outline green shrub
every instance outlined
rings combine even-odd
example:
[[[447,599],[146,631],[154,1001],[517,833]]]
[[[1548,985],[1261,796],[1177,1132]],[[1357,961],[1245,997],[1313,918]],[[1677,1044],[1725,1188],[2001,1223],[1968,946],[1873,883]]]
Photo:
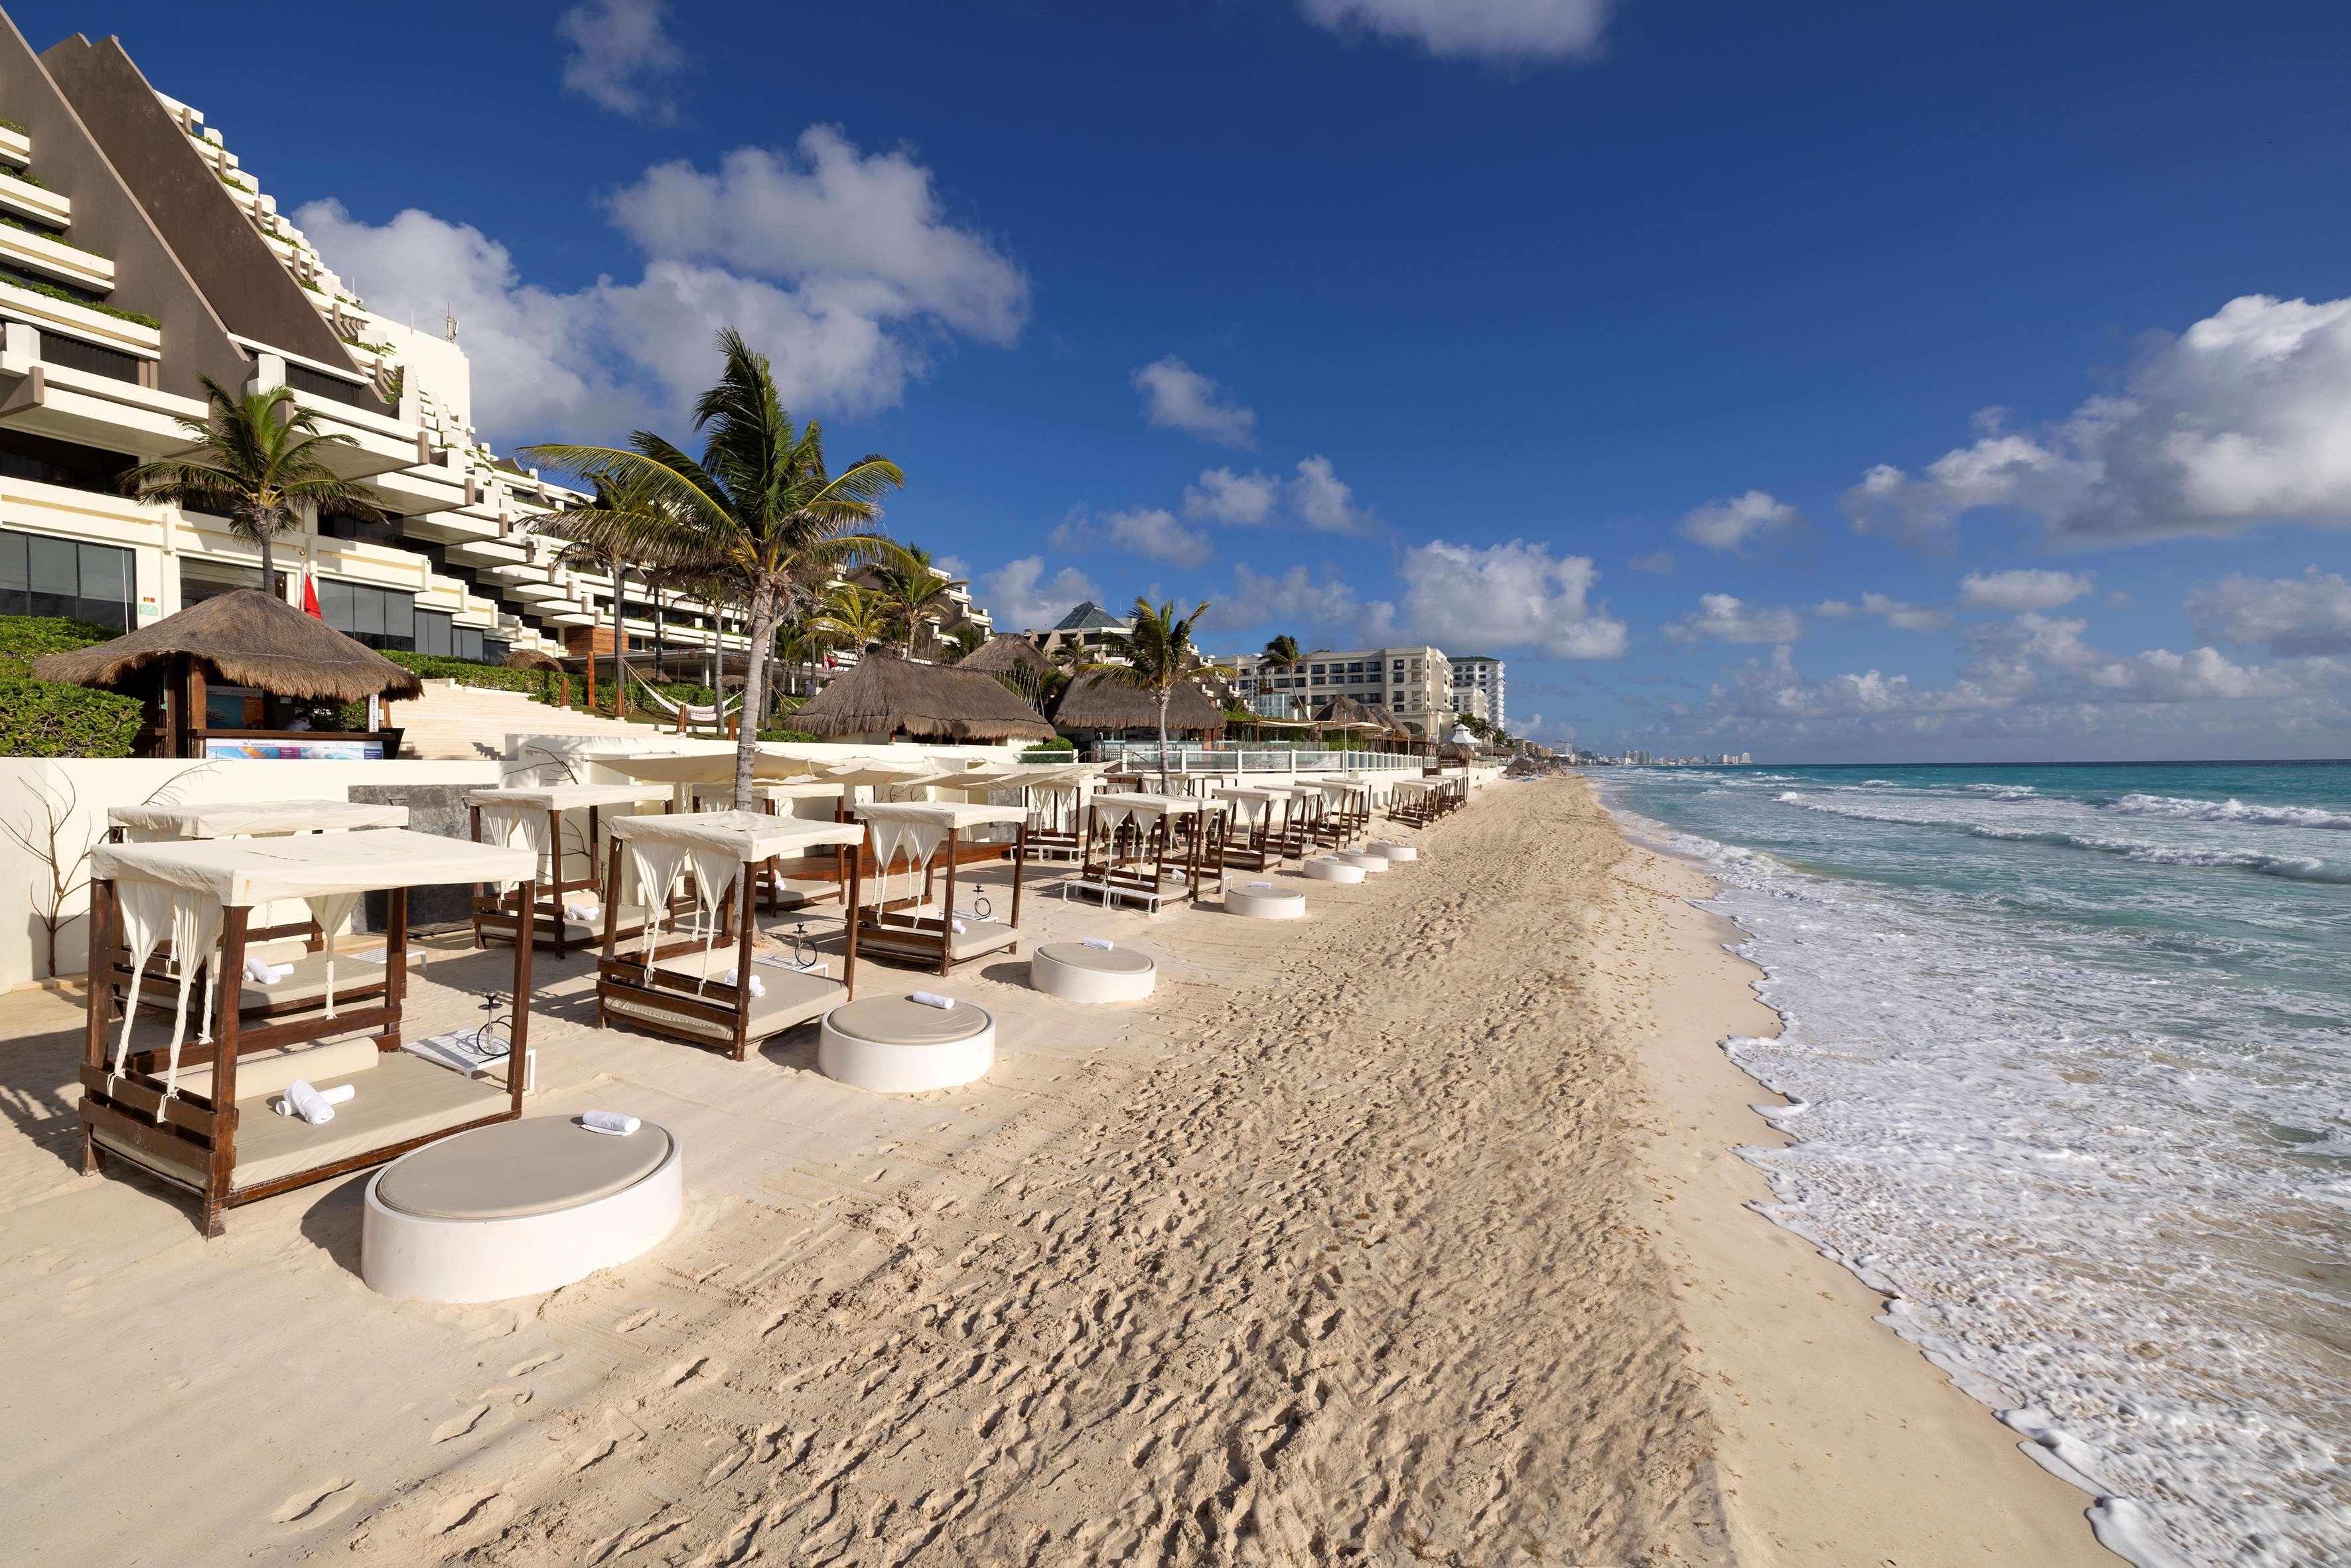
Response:
[[[821,738],[806,731],[786,728],[761,730],[757,737],[763,742],[818,743]]]
[[[394,651],[384,653],[383,656],[424,679],[450,679],[462,685],[520,692],[542,702],[555,702],[559,693],[560,673],[544,670],[516,670],[496,664],[450,657]]]
[[[1057,737],[1053,740],[1040,742],[1021,752],[1021,761],[1050,762],[1072,759],[1076,749],[1074,743],[1067,737]]]
[[[132,754],[136,733],[143,720],[143,705],[135,697],[66,684],[35,680],[29,664],[43,654],[71,650],[111,640],[117,634],[89,623],[65,618],[0,616],[0,757],[127,757]]]

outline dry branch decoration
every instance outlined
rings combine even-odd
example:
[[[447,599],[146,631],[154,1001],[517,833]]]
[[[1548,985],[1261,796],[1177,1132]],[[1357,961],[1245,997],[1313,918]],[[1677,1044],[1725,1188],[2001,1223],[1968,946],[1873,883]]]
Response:
[[[37,873],[30,887],[33,913],[46,933],[47,978],[58,976],[58,945],[61,932],[88,911],[69,907],[78,900],[86,899],[90,861],[106,831],[101,823],[77,853],[68,855],[68,828],[79,809],[78,792],[68,774],[54,788],[45,783],[33,787],[37,816],[29,813],[22,822],[0,818],[0,830],[35,859],[46,873],[46,888]],[[154,789],[141,805],[175,804],[180,785],[214,767],[208,763],[181,773]]]

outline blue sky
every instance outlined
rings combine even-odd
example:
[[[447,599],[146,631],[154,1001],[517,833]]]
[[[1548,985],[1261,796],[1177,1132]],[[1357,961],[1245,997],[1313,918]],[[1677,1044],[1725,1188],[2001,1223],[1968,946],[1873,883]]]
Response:
[[[736,320],[772,351],[796,412],[822,416],[837,455],[882,449],[909,471],[891,527],[965,566],[1004,622],[1142,591],[1211,601],[1211,645],[1415,640],[1510,659],[1511,723],[1544,738],[1821,760],[2351,755],[2351,205],[2341,199],[2351,9],[2320,5],[1772,8],[1646,0],[1220,0],[743,7],[601,0],[584,6],[341,6],[278,30],[190,28],[185,6],[18,5],[11,13],[37,48],[73,30],[118,32],[158,88],[196,104],[371,305],[431,319],[455,299],[476,367],[476,421],[502,445],[655,424],[681,437],[713,322]]]

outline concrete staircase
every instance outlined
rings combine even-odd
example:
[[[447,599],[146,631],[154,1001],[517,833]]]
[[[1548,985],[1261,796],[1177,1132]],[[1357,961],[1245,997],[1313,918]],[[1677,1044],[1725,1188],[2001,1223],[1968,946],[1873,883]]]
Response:
[[[521,693],[461,685],[452,681],[427,679],[422,697],[395,703],[391,720],[405,730],[401,756],[432,759],[496,759],[507,757],[509,736],[590,736],[658,739],[674,735],[672,730],[648,723],[625,722],[538,703]]]

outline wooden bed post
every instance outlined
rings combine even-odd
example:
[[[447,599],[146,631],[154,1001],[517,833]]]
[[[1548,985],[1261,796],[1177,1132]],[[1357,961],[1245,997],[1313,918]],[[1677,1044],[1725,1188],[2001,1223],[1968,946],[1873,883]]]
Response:
[[[568,956],[568,915],[566,912],[563,873],[562,810],[557,806],[549,806],[550,886],[554,902],[555,955],[559,959]]]
[[[233,905],[225,911],[214,1051],[213,1088],[214,1134],[202,1209],[202,1231],[208,1239],[224,1232],[223,1209],[233,1181],[238,1114],[235,1097],[241,999],[249,908]]]
[[[735,1009],[733,1054],[737,1062],[747,1060],[754,943],[757,926],[757,892],[752,881],[755,863],[746,862],[737,873],[735,903],[740,906],[742,926],[738,945]]]
[[[940,928],[940,956],[937,972],[943,977],[948,975],[952,965],[956,885],[959,842],[958,830],[951,823],[947,832],[946,893]]]
[[[604,925],[601,948],[601,965],[609,965],[616,956],[617,936],[617,906],[620,897],[621,857],[615,845],[610,847],[606,855],[603,894]],[[604,987],[600,983],[598,989],[598,1028],[606,1027],[607,1019],[604,1003]],[[648,906],[645,918],[649,927],[655,919],[654,912]]]
[[[848,909],[844,922],[845,938],[844,985],[848,999],[854,1000],[858,923],[862,907],[862,867],[866,841],[862,838],[857,843],[846,847],[848,857]]]
[[[508,1071],[511,1110],[517,1118],[521,1114],[528,1057],[528,1040],[537,893],[536,877],[525,879],[519,890],[522,895],[515,947]]]
[[[1028,828],[1025,815],[1022,821],[1016,828],[1016,850],[1009,925],[1017,928],[1019,919],[1023,881],[1028,855]]]
[[[117,923],[114,883],[110,879],[92,879],[89,928],[88,1010],[85,1032],[85,1065],[93,1071],[104,1070],[107,1037],[113,1012],[113,956]],[[83,1117],[83,1174],[95,1174],[100,1166],[92,1122]]]
[[[474,930],[477,950],[486,949],[486,944],[481,916],[481,899],[488,895],[485,891],[494,889],[495,884],[477,883],[472,885],[472,902],[474,908]],[[468,809],[471,841],[479,844],[482,841],[482,811],[478,804],[469,804]]]
[[[405,976],[409,913],[409,888],[402,886],[387,890],[386,943],[385,955],[387,974],[384,1004],[390,1015],[378,1040],[379,1052],[395,1051],[401,1047],[405,991]]]

